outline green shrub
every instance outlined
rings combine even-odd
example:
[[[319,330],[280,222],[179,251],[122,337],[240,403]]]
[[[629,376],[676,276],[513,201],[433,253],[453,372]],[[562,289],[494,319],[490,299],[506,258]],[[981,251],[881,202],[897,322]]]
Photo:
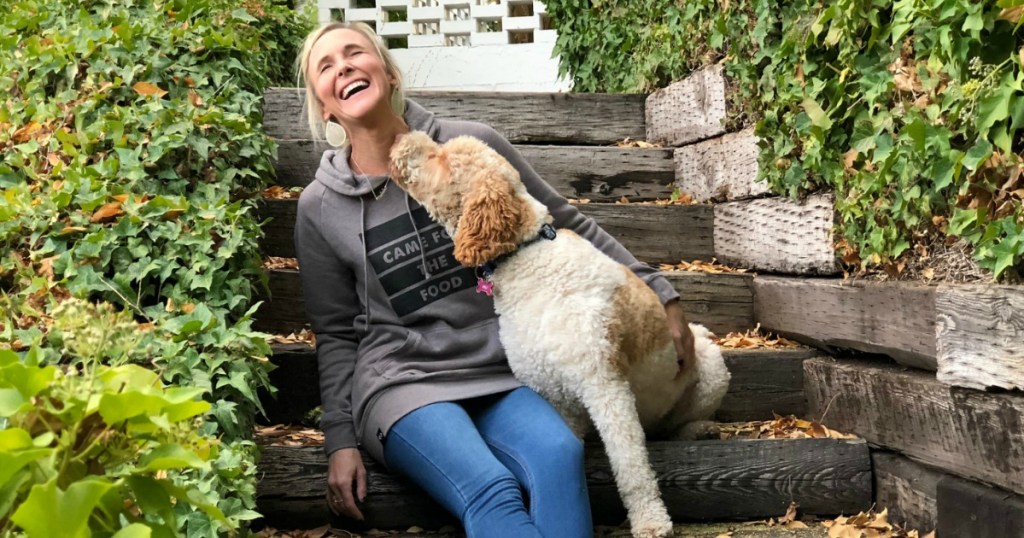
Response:
[[[926,253],[930,239],[959,236],[969,240],[981,265],[999,275],[1017,272],[1024,257],[1024,187],[1021,158],[1024,103],[1020,26],[1022,0],[964,2],[957,0],[797,0],[707,0],[676,2],[669,0],[595,0],[592,5],[574,0],[550,0],[546,6],[560,35],[556,47],[563,73],[571,74],[577,91],[646,92],[680,79],[699,66],[722,61],[732,84],[730,128],[753,122],[762,141],[760,173],[776,192],[796,197],[822,188],[835,190],[840,252],[850,264],[894,266],[901,257]]]
[[[85,515],[90,529],[107,533],[133,521],[165,525],[191,536],[215,536],[254,517],[256,447],[250,439],[260,387],[268,387],[265,336],[250,330],[255,285],[263,276],[257,242],[261,234],[254,212],[257,195],[272,173],[273,144],[262,132],[261,94],[270,82],[287,80],[296,41],[312,24],[280,0],[157,0],[8,0],[0,2],[0,257],[0,346],[15,351],[22,366],[55,373],[61,381],[45,399],[76,401],[88,395],[144,393],[146,401],[200,395],[207,403],[202,418],[162,419],[160,405],[135,420],[159,423],[145,432],[87,414],[77,417],[123,435],[130,448],[116,453],[118,465],[69,469],[32,461],[31,479],[0,480],[0,535],[14,524],[35,537],[47,534],[24,525],[13,502],[28,484],[57,484],[51,495],[66,495],[76,483],[94,494],[105,479],[103,501]],[[129,479],[144,472],[146,455],[171,441],[202,456],[171,470],[162,489],[175,499],[175,517],[148,511],[139,498],[140,513],[112,512],[106,496],[122,491],[127,501],[135,498]],[[17,444],[0,444],[0,459],[25,439],[13,427],[28,430],[34,448],[78,458],[78,447],[19,426],[26,418],[14,412],[0,434],[18,437]],[[127,376],[121,390],[94,381],[134,367],[134,363],[157,372],[166,390],[136,372]],[[66,303],[100,304],[94,315],[61,316]],[[106,335],[102,347],[81,348],[89,335]],[[13,380],[0,378],[0,394],[20,389]],[[61,423],[61,432],[85,428],[77,419]],[[3,365],[15,364],[7,353]]]

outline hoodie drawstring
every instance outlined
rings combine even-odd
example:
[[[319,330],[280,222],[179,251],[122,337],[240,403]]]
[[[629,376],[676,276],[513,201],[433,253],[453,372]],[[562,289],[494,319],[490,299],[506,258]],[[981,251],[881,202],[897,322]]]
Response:
[[[364,288],[364,297],[366,304],[366,313],[365,330],[368,333],[371,320],[370,306],[371,300],[369,296],[368,271],[369,260],[366,241],[365,212],[365,200],[360,196],[360,232],[362,240],[364,258],[363,260],[364,272],[363,276]]]
[[[422,241],[418,227],[411,211],[410,197],[407,191],[405,195],[407,214],[413,227],[421,256],[421,268],[426,279],[432,278],[432,276],[427,267],[424,242]]]

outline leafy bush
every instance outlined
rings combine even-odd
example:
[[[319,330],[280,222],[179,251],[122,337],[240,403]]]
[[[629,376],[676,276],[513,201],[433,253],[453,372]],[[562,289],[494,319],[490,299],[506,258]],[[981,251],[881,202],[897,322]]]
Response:
[[[698,66],[722,61],[732,84],[730,127],[756,121],[756,134],[764,140],[760,157],[762,174],[776,192],[796,196],[824,188],[835,189],[840,251],[849,264],[897,266],[901,257],[927,253],[931,239],[964,237],[973,245],[978,262],[998,275],[1018,272],[1024,255],[1024,186],[1020,153],[1024,150],[1024,80],[1019,29],[1024,0],[965,2],[957,0],[797,0],[748,0],[675,2],[671,0],[594,0],[592,9],[576,0],[549,0],[547,8],[560,35],[556,47],[563,73],[571,74],[577,91],[645,92],[683,78]]]
[[[0,377],[0,394],[83,406],[77,415],[61,415],[52,435],[24,426],[32,421],[22,407],[8,408],[0,459],[26,448],[21,430],[28,433],[33,448],[50,452],[29,464],[30,471],[0,479],[0,532],[15,524],[33,536],[50,536],[17,516],[24,489],[35,483],[54,499],[67,498],[72,490],[103,496],[84,516],[88,528],[108,534],[131,522],[165,526],[192,536],[212,536],[254,517],[256,448],[249,437],[259,404],[255,390],[268,386],[265,338],[250,329],[254,286],[262,277],[257,241],[261,233],[254,215],[256,195],[272,172],[273,144],[262,132],[261,94],[271,80],[286,80],[296,42],[312,24],[280,0],[168,0],[16,0],[0,4],[0,198],[0,347],[9,348],[0,366],[53,375],[55,386],[28,397],[18,378]],[[146,462],[170,443],[192,453],[165,478],[153,478]],[[175,517],[144,505],[165,494],[137,492],[131,482],[144,475],[156,481],[173,502]],[[119,443],[88,450],[64,437],[83,430],[108,431]],[[102,401],[146,401],[145,412],[117,421],[104,414]],[[167,410],[199,394],[206,401],[200,418]],[[101,305],[76,317],[61,314],[80,300]],[[95,456],[101,465],[48,466],[64,457],[82,463]],[[131,502],[121,511],[108,497],[116,494]],[[160,375],[159,384],[132,365],[145,366]]]

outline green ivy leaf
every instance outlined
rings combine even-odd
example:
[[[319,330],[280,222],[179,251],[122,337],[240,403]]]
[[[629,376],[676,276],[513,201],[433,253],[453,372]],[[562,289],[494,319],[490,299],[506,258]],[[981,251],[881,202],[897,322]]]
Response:
[[[966,169],[973,171],[977,169],[979,165],[991,157],[993,150],[992,144],[985,139],[981,138],[967,151],[963,158],[962,164]]]
[[[89,538],[91,534],[88,524],[89,517],[101,499],[115,485],[106,479],[91,477],[71,484],[65,491],[58,489],[55,479],[43,484],[33,486],[28,497],[14,513],[10,520],[26,531],[30,538]]]
[[[164,444],[150,451],[140,458],[139,465],[136,469],[135,473],[149,473],[161,470],[193,468],[205,468],[209,465],[195,453],[177,444]]]
[[[831,129],[832,122],[828,115],[816,101],[810,98],[802,100],[801,106],[807,114],[813,125],[825,130]]]

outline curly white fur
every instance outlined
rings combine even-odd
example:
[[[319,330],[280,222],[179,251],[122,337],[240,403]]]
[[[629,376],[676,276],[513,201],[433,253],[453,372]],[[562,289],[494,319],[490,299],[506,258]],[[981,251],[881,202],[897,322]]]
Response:
[[[712,417],[728,387],[730,377],[719,350],[703,326],[691,324],[696,344],[696,360],[679,369],[664,310],[654,292],[630,271],[569,230],[558,230],[558,237],[499,254],[511,253],[493,274],[495,308],[499,316],[500,336],[514,374],[553,403],[580,437],[594,424],[603,442],[636,538],[671,536],[672,523],[661,497],[646,449],[644,430],[667,437],[692,438]],[[490,226],[516,226],[516,230],[484,231],[482,237],[499,237],[515,245],[532,236],[550,218],[545,207],[527,193],[514,169],[498,154],[476,139],[461,137],[439,146],[420,132],[404,136],[392,151],[394,179],[424,206],[453,235],[460,262],[475,264],[473,241],[480,241],[480,221]],[[482,193],[505,193],[516,200],[492,199]],[[474,237],[462,229],[473,225]],[[493,258],[495,252],[488,250],[485,259]]]

